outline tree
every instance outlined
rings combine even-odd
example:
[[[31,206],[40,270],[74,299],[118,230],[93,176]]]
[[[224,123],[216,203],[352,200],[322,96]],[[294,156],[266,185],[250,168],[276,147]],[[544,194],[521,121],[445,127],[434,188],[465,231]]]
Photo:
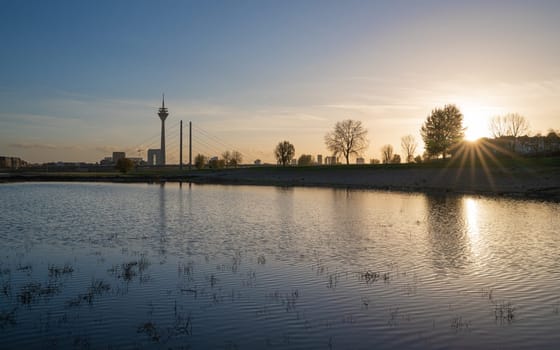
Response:
[[[131,159],[127,158],[119,158],[114,168],[124,174],[131,170],[134,166],[134,162]]]
[[[401,147],[407,163],[410,163],[414,161],[414,154],[416,150],[417,146],[417,143],[413,135],[406,135],[401,138]]]
[[[391,158],[391,163],[394,164],[400,164],[401,162],[401,158],[399,154],[394,154],[392,160]]]
[[[225,167],[225,163],[224,159],[220,159],[217,157],[212,157],[208,162],[208,167],[212,169],[220,169]]]
[[[389,164],[393,157],[393,149],[392,145],[388,144],[386,144],[381,148],[382,158],[382,162],[385,164]]]
[[[226,151],[222,153],[222,157],[224,161],[225,165],[226,166],[230,166],[232,156],[231,155],[230,151]]]
[[[515,138],[525,135],[529,134],[529,124],[527,120],[521,115],[515,113],[509,114],[505,116],[508,122],[508,131],[509,135]]]
[[[286,141],[281,141],[276,147],[274,151],[278,164],[282,164],[282,166],[286,166],[290,162],[293,157],[295,153],[295,147],[290,142]]]
[[[222,157],[225,165],[227,167],[237,167],[242,161],[242,155],[240,152],[233,150],[235,151],[226,151],[222,153]]]
[[[243,157],[241,153],[238,151],[234,150],[231,152],[230,165],[231,166],[236,167],[242,163]]]
[[[313,164],[314,162],[313,156],[311,155],[302,154],[298,159],[298,166],[309,166]]]
[[[440,155],[445,159],[451,148],[463,140],[465,129],[462,124],[463,119],[463,115],[454,104],[446,105],[442,108],[437,108],[433,110],[421,128],[421,134],[424,141],[426,150],[431,157],[436,157]]]
[[[495,116],[490,120],[489,127],[490,131],[492,134],[494,138],[499,138],[504,136],[508,136],[508,132],[506,124],[505,117],[503,116]]]
[[[196,168],[199,169],[203,169],[207,162],[207,157],[201,154],[197,154],[195,157],[194,162]]]
[[[421,155],[417,155],[414,159],[415,163],[422,163],[423,161],[423,160]]]
[[[380,164],[380,160],[378,159],[377,159],[374,158],[370,159],[370,164]]]
[[[529,132],[529,124],[527,120],[523,116],[516,113],[511,113],[501,116],[496,116],[491,119],[490,124],[490,130],[495,138],[506,136],[511,136],[515,138],[525,135]]]
[[[348,119],[341,122],[337,122],[333,131],[326,134],[325,141],[327,148],[336,156],[340,154],[344,156],[346,160],[346,164],[349,164],[349,159],[350,155],[354,155],[359,156],[368,147],[367,130],[362,125],[361,121],[357,121]]]

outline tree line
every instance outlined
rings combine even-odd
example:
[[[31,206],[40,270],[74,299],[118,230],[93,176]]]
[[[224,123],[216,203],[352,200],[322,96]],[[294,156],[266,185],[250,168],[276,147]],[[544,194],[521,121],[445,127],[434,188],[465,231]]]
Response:
[[[441,108],[434,108],[427,117],[420,130],[420,134],[425,146],[424,156],[416,155],[418,143],[413,135],[406,135],[401,138],[401,147],[403,158],[394,152],[393,146],[388,144],[381,147],[381,160],[375,159],[370,160],[371,164],[382,163],[421,162],[427,159],[441,158],[446,159],[460,143],[464,141],[466,127],[463,126],[463,115],[455,104],[448,104]],[[347,164],[350,164],[350,156],[360,157],[370,144],[367,138],[368,131],[360,121],[348,119],[336,123],[332,131],[328,132],[324,138],[325,145],[334,157],[342,156]],[[491,119],[489,128],[494,138],[509,136],[515,139],[529,132],[529,124],[525,118],[518,114],[507,114],[503,116],[497,116]],[[291,164],[295,154],[295,146],[288,141],[280,141],[273,151],[278,163],[283,166]],[[312,155],[302,155],[297,161],[297,165],[307,165],[314,162]]]

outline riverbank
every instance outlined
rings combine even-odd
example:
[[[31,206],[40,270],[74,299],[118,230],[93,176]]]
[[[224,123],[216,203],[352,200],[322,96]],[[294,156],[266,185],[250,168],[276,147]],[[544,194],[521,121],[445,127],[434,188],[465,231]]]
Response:
[[[156,182],[177,181],[201,184],[220,184],[327,187],[388,190],[438,193],[462,193],[523,198],[538,198],[560,202],[560,166],[557,161],[549,164],[537,166],[498,166],[489,168],[481,166],[462,167],[444,166],[419,166],[399,165],[387,166],[379,165],[375,166],[291,167],[252,167],[231,169],[182,171],[169,169],[162,171],[155,169],[148,171],[139,171],[129,174],[107,173],[56,173],[27,172],[5,173],[0,176],[0,182],[41,181],[66,181],[143,182],[152,183]]]

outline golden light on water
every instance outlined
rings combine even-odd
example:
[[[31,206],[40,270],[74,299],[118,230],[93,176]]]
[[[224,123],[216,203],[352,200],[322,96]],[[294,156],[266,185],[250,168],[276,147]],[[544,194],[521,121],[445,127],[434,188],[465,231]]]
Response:
[[[478,204],[475,199],[471,198],[465,198],[464,201],[465,213],[468,232],[469,236],[472,238],[478,237],[480,232],[478,222],[479,219]]]

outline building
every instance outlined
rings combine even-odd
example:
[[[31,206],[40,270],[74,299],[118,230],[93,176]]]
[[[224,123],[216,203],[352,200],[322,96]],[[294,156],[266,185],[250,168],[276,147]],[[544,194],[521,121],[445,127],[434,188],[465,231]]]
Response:
[[[121,159],[127,158],[126,157],[126,153],[124,152],[113,152],[112,157],[112,161],[115,165]]]
[[[338,157],[332,156],[326,156],[325,159],[325,165],[334,165],[338,164]]]
[[[320,154],[318,155],[317,156],[317,163],[318,165],[322,165],[323,159],[322,155]]]
[[[27,166],[27,162],[17,157],[0,156],[0,169],[16,169]]]
[[[99,164],[102,166],[112,166],[113,164],[113,158],[111,157],[106,157],[100,161]]]
[[[365,164],[365,162],[364,158],[360,157],[359,156],[356,160],[356,164],[361,165],[361,164]]]
[[[147,154],[147,161],[148,165],[154,166],[155,165],[160,165],[161,163],[161,156],[160,149],[148,149]]]

